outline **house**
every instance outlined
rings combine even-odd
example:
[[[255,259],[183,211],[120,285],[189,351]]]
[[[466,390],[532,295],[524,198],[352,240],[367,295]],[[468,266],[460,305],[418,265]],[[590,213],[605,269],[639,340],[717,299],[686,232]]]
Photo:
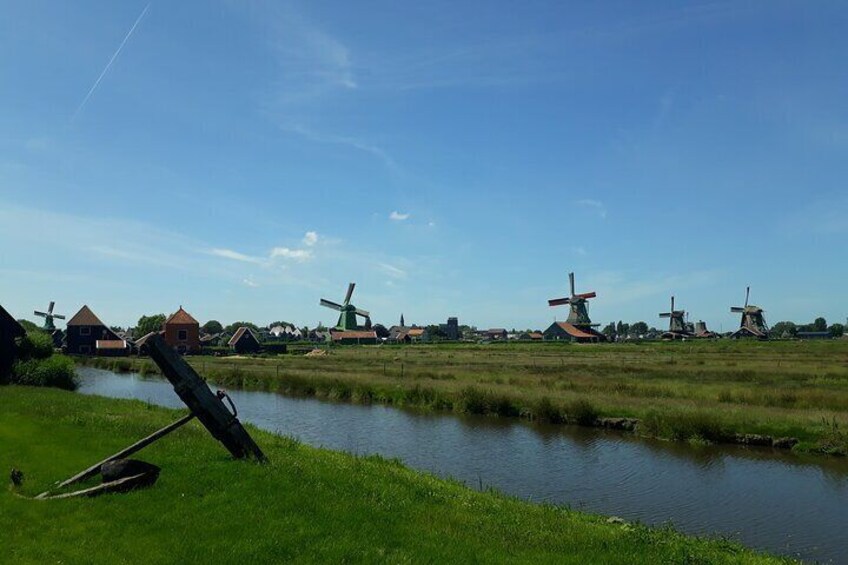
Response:
[[[325,329],[314,329],[309,332],[308,336],[308,340],[314,342],[318,343],[322,343],[327,342],[332,340],[332,336],[330,331]]]
[[[121,340],[117,335],[98,318],[88,306],[84,305],[67,323],[65,342],[65,351],[70,354],[89,355],[98,354],[98,341],[102,348],[102,353],[110,355],[125,355],[129,353],[129,348],[125,340]],[[123,348],[119,348],[116,344],[107,342],[123,342]]]
[[[400,326],[392,326],[389,330],[388,341],[395,343],[409,343],[422,341],[425,335],[425,329],[413,326],[414,327]]]
[[[248,327],[242,325],[234,334],[228,342],[228,346],[235,352],[239,354],[256,353],[260,351],[261,345],[259,340],[252,330]]]
[[[359,330],[343,331],[330,330],[332,342],[339,345],[372,345],[377,343],[377,337],[376,332],[372,331]]]
[[[491,329],[479,331],[478,334],[480,338],[495,341],[506,341],[508,337],[508,333],[506,329],[502,328],[491,328]]]
[[[541,332],[535,331],[531,332],[523,332],[518,335],[518,340],[525,341],[541,341],[544,339],[544,335]]]
[[[165,322],[163,326],[164,336],[164,341],[178,352],[182,354],[191,354],[200,352],[200,340],[199,336],[200,328],[199,322],[189,314],[180,306],[179,310],[170,316]]]
[[[606,341],[606,337],[602,334],[590,326],[579,326],[566,322],[554,322],[550,327],[543,332],[544,339],[546,340],[575,342],[580,343],[594,343]]]
[[[200,343],[202,348],[207,347],[218,347],[222,342],[223,333],[216,333],[214,334],[209,334],[205,335],[200,338]]]
[[[157,335],[162,335],[162,331],[155,331],[148,333],[136,340],[134,345],[136,350],[139,355],[149,355],[149,346],[147,342],[152,336]]]
[[[23,327],[0,305],[0,384],[2,384],[6,376],[11,370],[14,363],[16,348],[16,339],[23,337],[26,333]]]

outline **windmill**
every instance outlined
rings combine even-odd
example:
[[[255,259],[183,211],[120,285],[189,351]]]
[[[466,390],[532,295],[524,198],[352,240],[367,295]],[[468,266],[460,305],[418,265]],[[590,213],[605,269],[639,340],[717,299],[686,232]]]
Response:
[[[686,320],[686,312],[683,310],[675,310],[675,297],[671,295],[671,307],[669,312],[660,313],[659,318],[669,318],[669,330],[662,336],[665,338],[669,338],[674,339],[687,337],[691,335]]]
[[[750,286],[746,288],[746,294],[745,305],[742,307],[731,307],[731,313],[742,313],[739,329],[733,333],[731,337],[744,337],[748,336],[766,339],[769,337],[769,329],[767,325],[763,314],[764,310],[756,305],[749,305]]]
[[[355,286],[355,283],[351,282],[348,287],[344,302],[340,304],[324,299],[320,299],[320,305],[340,312],[340,314],[336,329],[344,331],[353,331],[358,329],[357,319],[356,316],[360,316],[366,319],[366,326],[370,326],[370,316],[369,312],[357,308],[350,303]]]
[[[44,323],[42,329],[46,331],[52,332],[56,330],[54,323],[54,319],[64,320],[66,316],[53,313],[55,302],[51,300],[47,312],[34,311],[34,316],[44,317]]]
[[[588,299],[595,298],[597,294],[594,292],[575,294],[575,285],[574,272],[569,273],[570,289],[570,297],[549,300],[548,302],[551,307],[568,304],[571,308],[566,322],[576,326],[593,326],[587,310],[587,303]]]

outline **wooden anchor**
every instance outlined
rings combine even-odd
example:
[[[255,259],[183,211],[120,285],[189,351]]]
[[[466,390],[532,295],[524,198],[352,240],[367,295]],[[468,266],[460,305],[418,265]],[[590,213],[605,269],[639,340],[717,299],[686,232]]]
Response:
[[[185,360],[163,341],[162,336],[154,335],[148,341],[150,355],[173,386],[176,393],[190,409],[191,413],[181,418],[58,484],[56,488],[63,488],[98,475],[105,464],[114,460],[126,458],[174,431],[196,418],[206,427],[208,431],[230,451],[234,458],[251,458],[264,463],[267,458],[238,420],[235,405],[224,391],[212,392],[207,385]],[[49,491],[39,494],[36,499],[61,498],[110,491],[119,484],[117,480],[81,491],[51,496]],[[141,475],[119,480],[123,483],[130,479],[140,479]],[[230,410],[223,402],[224,398],[229,402]]]

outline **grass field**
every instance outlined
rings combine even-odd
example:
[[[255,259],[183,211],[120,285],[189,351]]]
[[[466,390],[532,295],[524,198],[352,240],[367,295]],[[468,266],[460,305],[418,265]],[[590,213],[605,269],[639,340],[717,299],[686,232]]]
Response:
[[[375,562],[691,563],[765,563],[778,561],[725,541],[688,538],[670,530],[608,522],[605,518],[547,506],[532,505],[491,492],[476,492],[461,485],[412,471],[395,462],[375,457],[359,457],[303,446],[293,440],[250,429],[272,462],[266,465],[234,461],[195,421],[140,453],[138,457],[163,467],[159,481],[152,489],[90,499],[36,501],[20,498],[4,489],[0,494],[0,552],[4,563],[176,563]],[[85,396],[63,391],[10,386],[0,388],[0,469],[20,468],[26,476],[20,494],[32,495],[175,419],[178,413],[136,402]]]
[[[724,340],[703,342],[581,345],[545,344],[441,345],[339,347],[320,357],[287,355],[271,358],[189,358],[202,375],[222,386],[250,388],[360,402],[378,402],[431,409],[488,414],[591,425],[603,418],[638,418],[637,434],[686,441],[740,442],[739,434],[759,434],[780,438],[791,437],[801,440],[795,449],[845,455],[848,448],[848,340],[818,341],[753,342]],[[148,359],[93,360],[80,360],[125,370],[156,372],[156,366]]]

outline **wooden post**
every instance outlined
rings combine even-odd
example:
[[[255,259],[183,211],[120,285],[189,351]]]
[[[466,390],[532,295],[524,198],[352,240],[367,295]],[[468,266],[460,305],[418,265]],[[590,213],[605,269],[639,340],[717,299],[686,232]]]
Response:
[[[165,427],[142,439],[137,442],[97,463],[59,484],[58,487],[62,488],[80,481],[87,479],[100,473],[100,469],[104,464],[117,459],[122,459],[139,451],[157,440],[174,431],[189,422],[194,418],[194,414],[188,414]],[[42,493],[41,497],[48,493]]]

